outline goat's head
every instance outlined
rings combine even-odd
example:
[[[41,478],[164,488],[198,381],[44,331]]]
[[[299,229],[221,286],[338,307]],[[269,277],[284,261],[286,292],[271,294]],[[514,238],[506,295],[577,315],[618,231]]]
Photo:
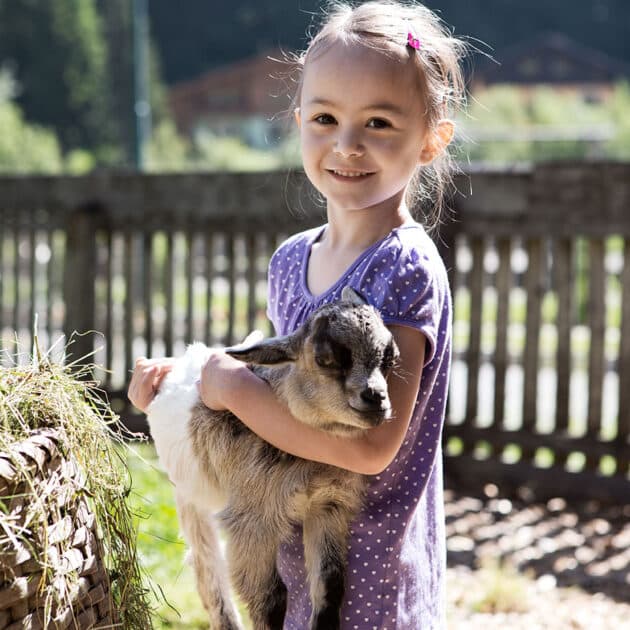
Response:
[[[374,427],[392,416],[386,378],[400,354],[389,330],[385,326],[378,312],[351,288],[347,287],[343,289],[341,301],[324,305],[314,312],[304,324],[291,335],[267,339],[247,348],[227,349],[229,354],[251,364],[264,365],[284,365],[280,387],[293,415],[302,421],[320,428],[338,432]]]

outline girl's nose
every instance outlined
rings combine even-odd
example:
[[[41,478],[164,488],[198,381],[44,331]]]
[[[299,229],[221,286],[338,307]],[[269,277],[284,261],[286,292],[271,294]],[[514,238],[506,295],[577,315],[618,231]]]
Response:
[[[337,137],[334,148],[335,153],[345,158],[362,156],[364,152],[364,148],[360,141],[359,135],[355,133],[349,132],[350,133],[341,134]]]

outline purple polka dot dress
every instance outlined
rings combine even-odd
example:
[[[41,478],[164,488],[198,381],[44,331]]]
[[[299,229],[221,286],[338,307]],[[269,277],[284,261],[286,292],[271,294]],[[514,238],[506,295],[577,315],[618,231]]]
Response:
[[[406,437],[394,461],[383,473],[370,477],[365,506],[352,526],[348,554],[348,569],[345,600],[342,609],[342,629],[347,630],[427,630],[445,627],[444,585],[445,571],[445,541],[442,484],[441,432],[444,418],[450,367],[451,328],[451,301],[446,271],[434,244],[419,224],[413,223],[396,228],[361,254],[332,287],[319,296],[313,296],[307,288],[306,275],[311,246],[323,233],[325,226],[294,235],[282,244],[274,254],[269,265],[268,315],[280,336],[292,332],[321,304],[339,299],[344,285],[352,286],[380,311],[385,323],[410,326],[422,332],[427,340],[424,366],[414,411]],[[303,556],[301,532],[297,527],[293,538],[280,547],[277,566],[290,593],[284,630],[307,629],[311,610]]]

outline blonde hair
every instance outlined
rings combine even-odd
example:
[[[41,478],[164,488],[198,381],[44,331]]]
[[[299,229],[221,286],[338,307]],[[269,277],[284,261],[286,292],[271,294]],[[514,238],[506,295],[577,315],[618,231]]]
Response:
[[[338,41],[366,46],[393,57],[412,56],[419,80],[418,84],[425,107],[425,124],[430,132],[440,120],[451,116],[465,105],[465,85],[460,63],[467,51],[466,43],[454,37],[435,13],[418,3],[377,0],[355,5],[332,1],[325,11],[323,24],[311,39],[305,51],[295,58],[300,74],[292,105],[298,106],[301,95],[301,72],[310,59],[317,57]],[[447,149],[429,165],[418,168],[409,189],[408,204],[424,214],[430,228],[438,224],[454,169],[454,161]],[[420,40],[419,50],[406,44],[410,31]]]

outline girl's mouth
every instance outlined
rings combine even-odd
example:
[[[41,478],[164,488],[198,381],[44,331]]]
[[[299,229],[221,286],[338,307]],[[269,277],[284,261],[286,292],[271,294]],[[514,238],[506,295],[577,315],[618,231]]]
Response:
[[[341,169],[327,169],[327,172],[336,179],[342,181],[356,181],[356,182],[364,180],[375,173],[371,172],[363,171],[349,171]]]

